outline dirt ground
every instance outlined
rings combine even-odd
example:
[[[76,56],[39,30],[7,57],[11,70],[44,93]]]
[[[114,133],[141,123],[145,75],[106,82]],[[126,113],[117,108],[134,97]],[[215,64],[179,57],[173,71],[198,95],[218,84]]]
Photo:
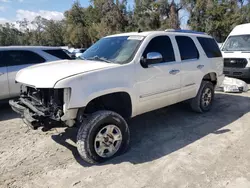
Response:
[[[190,111],[185,104],[180,104],[145,114],[135,118],[130,122],[131,134],[131,148],[127,153],[112,160],[107,163],[95,166],[89,166],[81,160],[75,147],[75,129],[58,129],[45,133],[41,131],[29,130],[18,116],[6,105],[0,107],[0,187],[8,187],[37,188],[43,187],[64,188],[72,187],[77,188],[102,188],[106,187],[113,188],[151,188],[155,187],[178,188],[250,188],[250,92],[241,94],[231,94],[217,93],[215,99],[213,110],[205,114],[197,114]]]

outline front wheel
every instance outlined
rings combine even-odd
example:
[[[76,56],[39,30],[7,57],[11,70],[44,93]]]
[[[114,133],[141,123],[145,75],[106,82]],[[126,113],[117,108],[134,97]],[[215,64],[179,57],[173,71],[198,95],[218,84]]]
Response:
[[[212,106],[214,97],[214,86],[212,82],[208,81],[202,81],[201,85],[196,97],[191,100],[190,103],[192,110],[196,112],[203,113],[201,112],[206,112],[210,110]]]
[[[89,163],[93,164],[103,162],[120,154],[124,152],[128,148],[130,136],[129,129],[127,124],[125,120],[118,114],[114,112],[108,111],[98,111],[93,114],[89,117],[87,121],[83,121],[78,132],[77,137],[77,148],[79,153],[83,160]]]

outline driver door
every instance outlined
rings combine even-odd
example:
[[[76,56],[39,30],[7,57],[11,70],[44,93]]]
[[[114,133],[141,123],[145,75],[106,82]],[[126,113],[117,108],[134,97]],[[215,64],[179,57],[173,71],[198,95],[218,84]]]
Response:
[[[136,63],[136,69],[137,81],[136,88],[138,99],[138,103],[137,113],[140,114],[173,104],[179,102],[180,98],[181,86],[180,79],[180,69],[181,67],[180,62],[177,62],[172,42],[169,36],[157,36],[152,39],[147,46],[143,54],[143,58],[146,58],[148,53],[155,52],[160,53],[163,58],[162,62],[158,62],[153,64],[149,64],[147,68],[143,68],[140,63]]]

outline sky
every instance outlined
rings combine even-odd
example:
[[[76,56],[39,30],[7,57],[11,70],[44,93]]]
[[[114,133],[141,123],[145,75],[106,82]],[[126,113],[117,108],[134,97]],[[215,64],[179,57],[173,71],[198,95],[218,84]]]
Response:
[[[23,20],[25,18],[31,21],[37,16],[41,16],[47,19],[50,19],[59,20],[63,19],[63,13],[70,8],[74,1],[75,0],[0,0],[0,25],[1,23],[10,22],[14,22],[19,20]],[[182,12],[180,16],[181,17],[182,17],[181,23],[182,21],[182,26],[185,26],[187,18],[186,12]],[[90,4],[88,0],[80,0],[81,5],[85,7],[86,7]],[[128,0],[128,6],[129,4],[132,8],[133,6],[133,1],[135,0]]]

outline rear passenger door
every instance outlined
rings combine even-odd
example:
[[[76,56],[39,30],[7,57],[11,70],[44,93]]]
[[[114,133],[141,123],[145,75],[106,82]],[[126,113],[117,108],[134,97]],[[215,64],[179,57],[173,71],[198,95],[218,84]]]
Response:
[[[46,61],[46,60],[39,55],[31,51],[25,50],[10,50],[4,52],[4,59],[7,64],[8,79],[9,85],[10,97],[15,97],[19,95],[20,91],[20,84],[16,83],[15,82],[16,73],[20,70],[27,67],[38,63],[42,63]]]
[[[4,60],[3,59],[3,54],[0,50],[0,100],[4,99],[9,98],[9,89],[7,75],[7,68]]]
[[[200,77],[200,69],[202,69],[201,65],[202,63],[201,61],[199,52],[194,41],[191,37],[187,36],[175,36],[176,40],[179,50],[180,54],[181,66],[181,100],[184,100],[192,98],[196,96],[196,92],[197,88],[199,88],[201,78]]]

